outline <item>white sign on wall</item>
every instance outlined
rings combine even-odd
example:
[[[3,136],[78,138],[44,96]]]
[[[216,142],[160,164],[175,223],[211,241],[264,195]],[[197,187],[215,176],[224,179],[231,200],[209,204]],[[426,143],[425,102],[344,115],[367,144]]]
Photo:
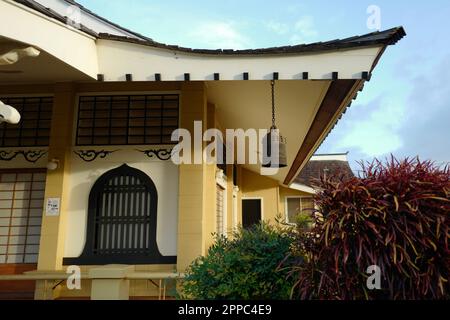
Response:
[[[49,216],[59,216],[60,210],[60,198],[47,198],[46,205],[46,215]]]

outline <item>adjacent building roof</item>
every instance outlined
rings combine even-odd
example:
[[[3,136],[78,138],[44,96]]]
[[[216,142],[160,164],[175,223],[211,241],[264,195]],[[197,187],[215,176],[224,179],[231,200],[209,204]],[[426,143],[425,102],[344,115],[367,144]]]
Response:
[[[354,177],[354,174],[351,169],[347,159],[347,153],[343,154],[329,154],[317,155],[313,156],[309,162],[305,166],[297,177],[294,182],[295,183],[303,185],[310,187],[314,187],[316,181],[325,175],[348,178]]]

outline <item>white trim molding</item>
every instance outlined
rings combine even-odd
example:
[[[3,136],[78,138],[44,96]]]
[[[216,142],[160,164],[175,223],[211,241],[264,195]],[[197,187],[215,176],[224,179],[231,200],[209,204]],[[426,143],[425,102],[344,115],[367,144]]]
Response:
[[[232,214],[233,222],[232,220],[233,226],[233,231],[237,231],[238,225],[238,195],[240,190],[238,186],[234,186],[233,188],[232,195]]]
[[[222,220],[223,218],[222,225],[222,229],[221,234],[227,236],[228,234],[228,208],[227,203],[228,199],[227,194],[227,178],[224,173],[222,169],[217,169],[216,174],[216,188],[219,187],[224,191],[222,191],[223,195],[223,205]],[[216,221],[215,225],[217,226],[217,213],[216,216]],[[217,197],[216,199],[216,206],[217,204]]]
[[[348,161],[347,155],[349,154],[347,153],[343,154],[318,154],[311,157],[310,161]]]
[[[317,193],[317,190],[311,187],[301,184],[296,183],[292,183],[290,186],[290,188],[296,190],[312,194],[313,195]]]

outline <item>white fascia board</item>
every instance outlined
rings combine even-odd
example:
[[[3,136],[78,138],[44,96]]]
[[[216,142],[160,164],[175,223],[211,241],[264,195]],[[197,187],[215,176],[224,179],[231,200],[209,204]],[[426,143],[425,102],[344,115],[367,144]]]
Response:
[[[315,189],[305,185],[296,183],[292,183],[289,187],[289,188],[300,191],[312,194],[318,193],[317,192]]]
[[[347,156],[347,154],[331,154],[329,155],[315,155],[311,157],[310,161],[342,161],[346,162],[348,161]]]
[[[46,52],[83,73],[95,79],[98,73],[98,66],[96,42],[94,38],[70,26],[56,20],[48,17],[32,9],[10,0],[0,1],[0,36],[24,43],[29,44]]]
[[[134,81],[155,81],[155,74],[161,74],[161,81],[183,81],[185,72],[190,74],[190,80],[199,81],[214,80],[214,73],[220,73],[220,80],[243,80],[243,73],[249,72],[249,80],[272,80],[274,72],[278,72],[280,80],[302,79],[302,72],[309,72],[309,79],[324,80],[331,80],[333,72],[339,72],[339,79],[362,79],[362,72],[371,71],[374,63],[381,50],[383,49],[383,45],[320,53],[273,55],[222,55],[190,53],[167,49],[156,48],[139,44],[111,40],[101,39],[97,41],[99,61],[99,73],[103,74],[106,81],[125,81],[125,74],[132,74]]]

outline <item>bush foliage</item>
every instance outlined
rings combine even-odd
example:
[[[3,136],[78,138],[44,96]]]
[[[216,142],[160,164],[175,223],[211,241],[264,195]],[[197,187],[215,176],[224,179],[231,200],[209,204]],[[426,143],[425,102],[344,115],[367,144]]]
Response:
[[[228,239],[222,236],[217,236],[214,244],[208,251],[207,255],[194,261],[188,269],[182,287],[183,294],[189,298],[205,300],[217,299],[234,300],[279,299],[288,299],[294,282],[288,277],[289,270],[278,268],[288,254],[293,240],[289,234],[277,228],[264,224],[254,226],[250,231],[241,229]],[[288,263],[293,260],[289,258]]]
[[[422,162],[418,159],[399,161],[393,158],[385,164],[378,161],[364,165],[362,177],[346,180],[330,177],[322,178],[320,185],[322,191],[316,196],[316,202],[324,219],[316,222],[314,229],[309,233],[299,233],[295,246],[298,252],[307,253],[307,262],[292,269],[292,276],[296,278],[296,283],[293,287],[293,297],[301,299],[449,299],[450,257],[449,253],[450,171],[448,167],[440,168],[430,162]],[[368,266],[377,265],[381,270],[381,290],[368,290],[366,283],[370,274],[366,273]]]

